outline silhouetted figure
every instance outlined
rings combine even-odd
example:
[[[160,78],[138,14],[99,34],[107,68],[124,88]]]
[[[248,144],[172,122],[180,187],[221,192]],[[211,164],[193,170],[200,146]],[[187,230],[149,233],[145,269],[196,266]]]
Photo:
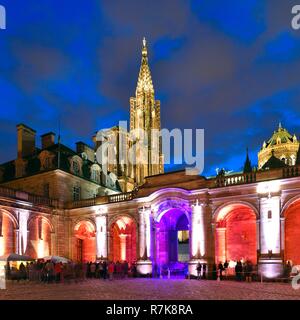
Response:
[[[245,272],[246,282],[251,282],[252,280],[252,276],[253,266],[251,262],[252,261],[248,261],[247,259],[245,266]]]
[[[291,272],[292,270],[292,266],[290,262],[291,261],[287,261],[287,262],[284,267],[284,279],[285,277],[284,281],[287,282],[289,281]]]
[[[222,263],[220,261],[218,267],[219,277],[221,281],[223,278],[223,274],[224,268]]]
[[[202,267],[200,263],[200,261],[197,265],[196,270],[197,268],[197,280],[201,279],[201,273]]]
[[[241,281],[242,279],[242,275],[243,269],[242,264],[240,260],[238,260],[235,267],[236,279],[237,281]]]
[[[226,260],[224,264],[224,271],[226,279],[227,279],[228,271],[229,264],[227,260]]]

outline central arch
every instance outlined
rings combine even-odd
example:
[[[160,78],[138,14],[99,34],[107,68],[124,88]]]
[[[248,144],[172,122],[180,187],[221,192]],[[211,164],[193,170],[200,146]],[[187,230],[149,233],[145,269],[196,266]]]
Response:
[[[183,274],[187,271],[188,263],[190,259],[190,213],[191,209],[187,200],[176,198],[171,198],[159,203],[155,207],[155,214],[154,218],[155,222],[155,242],[154,263],[154,267],[162,272],[168,268],[169,268],[172,274]]]
[[[242,202],[238,202],[236,203],[228,203],[219,208],[214,215],[215,225],[216,225],[215,236],[215,261],[216,263],[228,261],[230,265],[234,265],[234,262],[239,260],[244,261],[248,260],[257,265],[257,245],[256,241],[257,237],[256,223],[257,211],[252,205]]]

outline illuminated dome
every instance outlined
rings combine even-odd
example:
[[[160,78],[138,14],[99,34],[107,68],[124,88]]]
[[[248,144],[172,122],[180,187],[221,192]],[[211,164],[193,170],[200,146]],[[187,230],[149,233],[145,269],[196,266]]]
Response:
[[[280,122],[277,130],[273,134],[270,139],[266,142],[264,141],[261,149],[258,154],[258,169],[262,169],[267,162],[271,157],[275,157],[280,160],[287,165],[295,165],[297,157],[299,146],[299,142],[295,134],[292,136],[286,129],[282,127]]]

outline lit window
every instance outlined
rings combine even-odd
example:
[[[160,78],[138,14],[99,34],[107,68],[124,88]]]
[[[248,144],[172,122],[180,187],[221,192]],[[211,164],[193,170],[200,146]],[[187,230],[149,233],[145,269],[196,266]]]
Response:
[[[268,219],[272,219],[272,211],[270,209],[268,212]]]
[[[80,199],[80,195],[81,191],[79,186],[75,186],[74,188],[73,186],[73,200],[75,201],[79,201]]]
[[[99,170],[93,169],[92,168],[91,175],[91,180],[95,181],[95,182],[99,183],[100,179],[100,175]]]

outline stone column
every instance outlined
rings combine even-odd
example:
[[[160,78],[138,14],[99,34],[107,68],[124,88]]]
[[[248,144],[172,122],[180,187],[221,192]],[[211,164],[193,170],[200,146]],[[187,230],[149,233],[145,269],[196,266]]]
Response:
[[[97,215],[95,219],[96,221],[96,259],[105,259],[105,261],[108,257],[108,243],[107,222],[107,215],[105,214],[100,214],[102,215]]]
[[[15,235],[15,252],[16,254],[20,254],[20,240],[19,233],[19,229],[15,229],[14,231]]]
[[[280,245],[281,250],[281,254],[283,259],[284,259],[285,241],[285,219],[286,218],[282,217],[280,219],[280,226],[281,242],[281,247]]]
[[[146,275],[152,273],[152,263],[150,259],[151,255],[151,244],[152,238],[151,240],[152,235],[151,230],[151,219],[152,221],[151,208],[149,207],[143,207],[139,209],[139,259],[137,263],[137,269],[138,273]]]
[[[50,250],[49,254],[52,255],[57,255],[57,239],[56,234],[55,232],[51,232],[50,237],[51,244],[50,245]]]
[[[260,252],[260,219],[257,219],[256,222],[256,242],[257,252],[261,253]]]
[[[216,252],[217,250],[216,255],[217,256],[219,261],[216,261],[216,263],[219,263],[220,261],[223,263],[225,262],[226,258],[226,228],[224,227],[217,227],[216,230],[217,245]]]
[[[190,250],[189,273],[191,275],[197,275],[196,267],[199,262],[207,265],[207,269],[211,259],[210,255],[211,255],[208,244],[208,221],[210,212],[208,212],[209,208],[208,204],[200,204],[198,200],[196,200],[196,204],[192,206],[192,211],[190,225]]]
[[[20,254],[25,254],[26,252],[28,240],[29,231],[27,227],[28,220],[29,216],[29,211],[25,210],[20,210],[18,214],[19,220],[19,250]]]
[[[276,195],[272,196],[269,192],[269,195],[260,198],[260,248],[259,269],[263,276],[267,278],[275,278],[281,275],[282,271],[281,245],[280,230],[281,226],[280,219],[280,196]]]
[[[0,210],[0,237],[3,236],[2,231],[3,216],[3,214]]]
[[[123,261],[127,260],[126,253],[126,243],[127,235],[125,234],[121,234],[119,235],[120,239],[120,257],[122,261]]]

